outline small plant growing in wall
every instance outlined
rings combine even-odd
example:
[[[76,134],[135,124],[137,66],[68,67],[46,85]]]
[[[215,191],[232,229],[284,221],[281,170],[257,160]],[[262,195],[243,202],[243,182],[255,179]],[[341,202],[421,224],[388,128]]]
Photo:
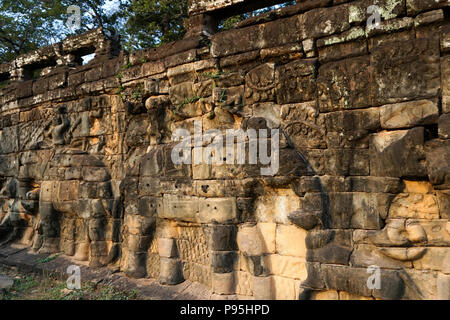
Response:
[[[219,99],[219,103],[223,103],[226,102],[227,97],[227,93],[226,89],[223,89],[220,94]]]
[[[131,62],[128,62],[127,64],[122,67],[122,71],[126,70],[132,67],[133,66]]]
[[[232,72],[227,71],[227,72],[220,71],[218,72],[208,72],[202,73],[202,75],[210,79],[215,80],[220,78],[221,76],[230,74]]]
[[[4,88],[5,87],[9,84],[9,80],[3,80],[5,81],[0,81],[0,89]]]
[[[186,105],[192,103],[194,103],[204,98],[202,97],[195,96],[191,97],[188,97],[181,103],[176,107],[177,111],[179,111]]]
[[[144,88],[142,84],[140,84],[134,89],[132,95],[133,95],[133,99],[136,100],[142,99],[144,92]]]

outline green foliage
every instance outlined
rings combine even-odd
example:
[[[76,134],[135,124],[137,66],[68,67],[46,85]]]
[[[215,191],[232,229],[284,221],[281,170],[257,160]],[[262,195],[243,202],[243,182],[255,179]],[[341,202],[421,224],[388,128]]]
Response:
[[[132,67],[133,66],[131,62],[129,62],[121,68],[123,69],[121,70],[126,70]]]
[[[187,0],[114,0],[115,5],[113,10],[107,4],[112,0],[47,0],[43,1],[27,0],[0,0],[0,63],[12,60],[19,55],[61,40],[70,35],[79,34],[98,27],[113,28],[119,32],[124,49],[131,51],[151,47],[156,47],[180,39],[185,35],[184,20],[187,16]],[[227,30],[233,28],[237,22],[268,11],[274,8],[270,7],[249,13],[242,14],[227,18],[220,23],[219,30]],[[66,9],[71,5],[80,6],[81,16],[81,29],[73,31],[66,26],[66,22],[69,17]],[[291,1],[280,6],[286,6],[295,2]],[[205,45],[210,45],[206,39]]]
[[[224,19],[219,25],[219,30],[226,31],[224,30],[229,30],[234,28],[236,24],[242,21],[268,12],[274,9],[275,8],[279,8],[289,6],[295,4],[295,1],[287,1],[287,2],[280,5],[268,7],[261,9],[256,10],[252,12],[240,14]]]
[[[226,102],[227,92],[225,89],[223,90],[222,90],[220,94],[219,101],[221,103]]]
[[[184,24],[184,19],[187,18],[187,6],[186,1],[174,0],[130,0],[130,4],[126,8],[125,16],[127,20],[125,26],[125,41],[126,49],[131,51],[148,47],[156,47],[162,44],[181,39],[185,33]]]
[[[144,94],[144,88],[142,84],[139,84],[133,91],[133,96],[134,100],[138,100],[142,99],[142,98]]]
[[[202,99],[203,98],[198,96],[194,96],[192,97],[188,97],[181,103],[177,106],[177,110],[181,110],[181,108],[188,104],[197,102],[198,101]]]
[[[5,87],[9,84],[9,80],[2,80],[4,81],[0,81],[0,89]]]
[[[235,25],[239,22],[244,20],[248,18],[248,15],[246,14],[241,14],[239,15],[233,16],[223,20],[219,27],[220,30],[228,30],[233,29]]]
[[[0,2],[0,62],[5,62],[10,60],[19,54],[36,49],[41,46],[49,43],[50,34],[48,29],[52,29],[52,21],[57,18],[62,18],[63,9],[60,5],[52,7],[44,1],[40,2],[23,0],[19,1],[15,0],[4,0]]]
[[[57,280],[51,276],[43,277],[35,275],[23,275],[14,277],[14,283],[12,287],[6,290],[0,295],[0,299],[11,300],[131,300],[142,299],[138,291],[134,290],[125,292],[108,285],[103,286],[88,282],[83,283],[80,290],[68,290],[67,285],[65,281]]]
[[[215,80],[219,79],[222,75],[226,75],[231,73],[230,71],[222,72],[224,71],[220,71],[218,72],[214,72],[216,73],[210,72],[206,72],[202,73],[202,75],[210,79]]]
[[[114,27],[119,27],[120,11],[112,12],[105,10],[105,4],[108,0],[48,0],[44,1],[26,0],[1,0],[0,5],[0,63],[10,61],[19,55],[36,49],[40,47],[54,43],[74,34],[80,34],[100,26],[107,28]],[[73,31],[66,26],[66,22],[69,17],[67,13],[67,8],[71,5],[76,5],[80,7],[81,17],[81,29]],[[119,1],[121,6],[127,5],[128,0],[115,0]]]
[[[47,263],[52,261],[56,259],[60,254],[54,254],[42,259],[37,259],[37,262],[40,263]]]

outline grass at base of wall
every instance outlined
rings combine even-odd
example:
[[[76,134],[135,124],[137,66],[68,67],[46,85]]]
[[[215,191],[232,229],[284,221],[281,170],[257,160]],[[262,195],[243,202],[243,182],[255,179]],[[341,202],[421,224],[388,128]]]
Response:
[[[69,290],[65,281],[62,281],[49,276],[46,277],[33,274],[25,274],[0,267],[0,274],[6,274],[14,279],[14,285],[9,289],[0,292],[0,300],[141,300],[138,292],[134,290],[128,292],[122,291],[107,285],[97,285],[91,282],[84,282],[80,290]]]

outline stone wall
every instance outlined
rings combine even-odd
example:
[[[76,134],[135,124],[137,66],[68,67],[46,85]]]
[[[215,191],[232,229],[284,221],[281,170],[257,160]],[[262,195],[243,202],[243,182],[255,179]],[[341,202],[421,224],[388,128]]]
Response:
[[[100,29],[30,53],[0,67],[0,220],[1,243],[16,242],[43,253],[61,252],[93,266],[116,266],[130,277],[156,277],[164,284],[176,284],[186,279],[207,285],[221,298],[288,299],[450,299],[450,37],[449,2],[444,0],[308,0],[240,22],[232,31],[216,32],[219,19],[281,1],[191,1],[185,39],[161,47],[128,54],[119,50],[115,36]],[[171,136],[180,127],[194,134],[196,121],[202,121],[202,131],[236,129],[280,129],[279,171],[272,176],[261,175],[262,164],[174,164],[170,156],[176,143]],[[367,8],[374,4],[378,6],[383,20],[377,29],[367,27]],[[369,266],[380,267],[381,288],[368,289]],[[95,52],[95,59],[81,66],[81,56]],[[187,145],[194,155],[200,146],[191,144]],[[265,140],[270,144],[275,140],[273,134]]]

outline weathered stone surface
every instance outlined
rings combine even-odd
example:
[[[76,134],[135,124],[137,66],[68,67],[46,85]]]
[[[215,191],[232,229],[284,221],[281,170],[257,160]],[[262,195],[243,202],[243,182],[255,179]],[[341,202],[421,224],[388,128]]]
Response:
[[[372,28],[368,26],[366,28],[366,34],[368,37],[372,37],[381,34],[396,32],[398,32],[412,28],[414,24],[414,20],[412,18],[408,17],[403,17],[405,18],[394,19],[386,21],[383,21],[379,24],[377,28]]]
[[[448,248],[427,248],[426,253],[419,259],[413,262],[415,269],[424,270],[433,270],[440,271],[446,274],[450,274],[450,253]]]
[[[408,14],[416,14],[420,12],[432,9],[444,7],[449,5],[447,1],[443,0],[436,0],[438,1],[430,0],[422,0],[424,1],[416,0],[407,0],[406,3]]]
[[[378,176],[405,177],[423,177],[425,174],[425,169],[423,164],[424,156],[423,148],[424,138],[423,128],[415,128],[410,130],[393,131],[389,132],[383,132],[373,135],[371,139],[370,152],[370,170],[373,175]]]
[[[359,23],[367,19],[367,8],[371,5],[376,5],[379,9],[380,16],[385,20],[393,19],[405,12],[404,4],[402,0],[392,0],[394,1],[378,0],[373,1],[371,0],[364,0],[349,4],[349,23],[357,22]]]
[[[225,273],[232,272],[235,263],[236,257],[237,256],[235,252],[217,251],[219,252],[212,252],[211,255],[211,262],[212,272],[217,273]]]
[[[450,137],[450,115],[448,114],[446,114],[439,117],[438,125],[438,129],[439,137],[442,139],[449,139]]]
[[[363,56],[368,54],[367,44],[365,39],[359,39],[359,40],[348,42],[339,43],[331,46],[326,46],[319,48],[319,61],[322,63],[328,63],[326,62],[341,60],[345,58],[350,58],[359,56]],[[356,33],[356,37],[359,37],[358,33]]]
[[[389,217],[392,218],[426,218],[424,219],[439,218],[439,210],[437,204],[437,200],[435,196],[430,194],[399,194],[393,200],[389,210]]]
[[[228,198],[217,199],[209,198],[200,202],[199,207],[199,221],[203,223],[225,223],[233,221],[237,218],[236,198]]]
[[[306,231],[300,229],[294,226],[282,225],[277,225],[276,242],[276,250],[278,254],[304,258],[306,257]],[[295,243],[295,246],[292,246],[292,243]]]
[[[316,60],[304,60],[300,61],[295,61],[277,68],[277,87],[276,85],[277,100],[278,104],[286,104],[300,102],[304,102],[313,100],[316,94],[316,85],[315,81],[316,71]]]
[[[338,291],[334,290],[330,290],[326,291],[318,292],[313,292],[311,298],[311,299],[318,300],[339,300],[339,295]]]
[[[159,283],[169,285],[174,285],[179,283],[183,281],[182,269],[182,265],[180,260],[175,259],[171,259],[162,257],[160,260],[161,265],[160,268]]]
[[[311,212],[295,211],[289,214],[289,220],[294,224],[306,230],[308,230],[312,229],[316,226],[321,224],[321,212],[319,211]]]
[[[408,261],[395,260],[391,257],[388,257],[378,250],[372,246],[368,245],[357,245],[351,255],[350,261],[352,266],[359,267],[363,267],[367,268],[371,266],[375,265],[381,268],[400,269],[403,267],[412,267],[412,263]]]
[[[440,274],[438,275],[437,284],[437,299],[442,300],[449,300],[450,298],[450,275],[446,275]]]
[[[114,36],[105,30],[96,30],[26,54],[0,67],[0,245],[13,242],[43,253],[62,252],[93,267],[110,266],[132,278],[153,278],[170,285],[189,280],[175,291],[204,285],[214,291],[213,298],[232,299],[434,299],[447,297],[448,249],[450,244],[449,149],[450,78],[448,4],[442,1],[394,0],[306,0],[245,19],[227,31],[217,32],[218,20],[282,2],[278,1],[213,1],[190,1],[186,38],[162,46],[129,53],[120,51]],[[257,146],[261,162],[254,165],[248,152],[254,140],[245,140],[245,164],[175,163],[172,158],[179,129],[190,138],[210,130],[223,135],[230,129],[255,130],[280,129],[279,168],[274,176],[262,176],[262,144]],[[382,285],[380,291],[367,288],[368,266],[380,266]],[[377,5],[382,19],[379,28],[370,28],[368,6]],[[205,140],[201,143],[185,142],[183,155],[195,155],[209,143]],[[96,58],[81,66],[81,55],[95,50]],[[30,77],[35,68],[45,66],[37,80]]]
[[[450,79],[449,81],[450,75],[450,56],[446,56],[442,58],[441,59],[441,68],[442,90],[442,109],[443,113],[450,113]]]
[[[280,300],[297,300],[298,298],[296,292],[296,287],[297,283],[296,281],[292,279],[279,276],[271,276],[272,281],[272,285],[273,299]]]
[[[301,280],[305,280],[307,276],[306,263],[303,258],[299,258],[279,255],[277,254],[273,254],[265,257],[266,261],[265,264],[272,274],[274,274],[289,278]]]
[[[400,44],[395,43],[378,46],[374,48],[370,60],[371,67],[373,71],[373,91],[374,103],[378,105],[426,97],[432,97],[436,95],[440,87],[439,55],[439,42],[435,39],[417,39],[410,41],[406,41]],[[387,60],[385,57],[391,57]]]
[[[306,239],[306,245],[308,249],[307,254],[307,262],[316,262],[342,264],[348,264],[351,252],[350,246],[351,244],[351,233],[347,231],[337,231],[328,230],[324,231],[314,231],[309,233]]]
[[[260,300],[269,300],[273,299],[272,291],[272,287],[271,283],[272,281],[271,277],[262,277],[254,276],[253,279],[253,283],[254,295],[255,299]]]
[[[292,29],[292,25],[297,25],[297,17],[292,17],[256,26],[252,26],[234,31],[229,31],[216,34],[212,38],[212,42],[211,53],[213,57],[221,57],[262,48],[272,47],[297,42],[300,40],[300,34]]]
[[[415,19],[414,23],[416,27],[420,25],[423,25],[441,21],[444,20],[444,14],[443,10],[439,9],[440,10],[436,10],[419,14]]]
[[[237,237],[237,241],[239,249],[243,253],[248,256],[259,256],[266,252],[262,239],[262,235],[256,225],[251,226],[247,226],[243,225],[238,232]]]
[[[312,10],[304,14],[299,16],[299,23],[302,28],[301,31],[302,39],[315,38],[319,38],[347,30],[350,26],[348,20],[337,18],[340,17],[349,17],[349,8],[346,6],[337,6],[329,10],[322,8]]]
[[[373,291],[367,288],[367,281],[370,275],[366,271],[366,269],[350,268],[351,267],[326,265],[322,267],[324,274],[326,286],[330,289],[339,288],[350,293],[362,296],[372,296],[378,298],[398,300],[403,295],[405,288],[404,282],[395,271],[387,271],[381,274],[381,290],[374,289]]]
[[[369,57],[364,57],[352,58],[343,60],[338,62],[331,62],[320,67],[317,81],[318,99],[321,112],[326,112],[338,110],[353,109],[370,106],[372,102],[372,91],[367,71],[369,68]]]
[[[430,181],[436,188],[443,189],[448,189],[450,185],[450,168],[449,164],[450,152],[450,144],[449,140],[434,140],[427,143],[426,148],[426,156],[427,170]]]
[[[212,288],[213,292],[218,294],[221,295],[225,295],[234,294],[235,292],[235,274],[232,272],[228,273],[212,273]]]
[[[443,192],[438,192],[436,195],[441,219],[449,219],[450,215],[450,192],[448,191],[441,191]]]
[[[389,105],[382,106],[380,110],[380,115],[381,125],[383,129],[396,129],[413,127],[419,125],[435,124],[437,122],[439,111],[437,103],[429,100],[419,100],[421,101],[408,102]]]
[[[214,251],[229,251],[237,249],[236,241],[236,237],[237,227],[230,225],[217,225],[213,224],[211,225],[207,225],[203,227],[203,231],[209,248]]]
[[[178,254],[175,239],[159,238],[158,239],[158,248],[159,256],[165,258],[176,258]]]

